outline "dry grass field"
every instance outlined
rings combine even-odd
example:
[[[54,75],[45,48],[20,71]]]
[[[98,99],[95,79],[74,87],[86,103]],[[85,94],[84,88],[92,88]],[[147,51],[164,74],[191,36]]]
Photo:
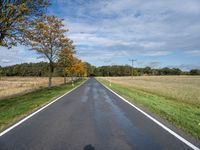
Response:
[[[148,92],[163,96],[180,101],[187,103],[196,105],[200,106],[200,76],[140,76],[136,77],[133,77],[133,79],[130,77],[104,77],[102,78],[118,84],[123,85]]]
[[[0,99],[10,96],[15,95],[32,91],[36,89],[37,89],[49,86],[48,85],[48,77],[1,77],[0,84]],[[53,86],[62,84],[63,82],[63,78],[61,77],[54,77],[53,76],[52,81]],[[67,80],[69,81],[70,79],[68,78]]]

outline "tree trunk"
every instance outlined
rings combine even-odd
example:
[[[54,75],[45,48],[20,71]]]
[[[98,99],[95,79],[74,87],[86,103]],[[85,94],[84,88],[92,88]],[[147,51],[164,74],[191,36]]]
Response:
[[[63,69],[64,80],[64,84],[66,84],[66,78],[65,69]]]
[[[49,73],[49,78],[48,87],[50,88],[52,85],[52,73]]]
[[[53,64],[50,60],[49,65],[49,78],[48,87],[50,88],[52,85],[52,76],[53,68]]]
[[[73,75],[71,77],[72,82],[72,86],[74,86]]]

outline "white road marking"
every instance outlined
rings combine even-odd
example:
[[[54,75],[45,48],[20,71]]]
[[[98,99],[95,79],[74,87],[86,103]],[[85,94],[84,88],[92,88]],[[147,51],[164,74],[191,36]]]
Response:
[[[52,101],[36,111],[32,113],[15,124],[5,130],[0,133],[0,137],[7,133],[8,132],[13,129],[27,120],[41,111],[57,101],[61,98],[73,91],[85,83],[87,80],[85,81],[78,86],[72,89],[66,93]]]
[[[200,150],[199,148],[188,141],[178,134],[173,131],[157,120],[142,110],[127,100],[112,90],[97,80],[97,81],[107,89],[113,93],[121,99],[130,105],[143,114],[154,122],[168,132],[174,136],[187,145],[191,148],[195,150]]]

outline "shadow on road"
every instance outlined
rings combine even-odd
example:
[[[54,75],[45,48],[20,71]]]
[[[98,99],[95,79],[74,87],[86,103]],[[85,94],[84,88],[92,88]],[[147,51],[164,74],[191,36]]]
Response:
[[[84,146],[83,150],[95,150],[95,146],[94,148],[91,144]]]

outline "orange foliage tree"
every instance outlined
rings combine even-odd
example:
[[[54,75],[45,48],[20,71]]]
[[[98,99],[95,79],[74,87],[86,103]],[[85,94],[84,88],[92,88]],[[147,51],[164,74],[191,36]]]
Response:
[[[86,72],[86,67],[84,63],[80,60],[72,55],[71,54],[70,60],[66,67],[65,66],[65,71],[67,72],[70,77],[71,75],[72,81],[72,85],[73,83],[73,77],[80,77],[85,76],[87,71]]]
[[[58,18],[54,16],[45,16],[41,19],[39,19],[32,22],[31,27],[29,31],[27,36],[29,39],[29,44],[33,47],[30,49],[34,50],[43,57],[48,59],[49,63],[49,81],[48,86],[51,87],[52,83],[52,75],[54,68],[54,62],[57,61],[58,57],[59,54],[63,47],[63,43],[64,41],[67,42],[67,40],[64,34],[69,30],[67,30],[63,29],[64,25],[62,21],[64,20]]]
[[[59,57],[58,62],[59,66],[63,68],[64,84],[66,84],[66,68],[65,70],[66,66],[68,66],[71,62],[69,61],[72,61],[73,57],[74,52],[75,54],[75,47],[73,45],[73,41],[70,41],[72,40],[66,38],[62,43],[62,48],[59,54]]]
[[[45,8],[49,5],[49,1],[47,0],[0,0],[0,46],[11,48],[14,44],[15,46],[17,42],[24,43],[25,37],[25,31],[29,28],[28,24],[33,20],[42,16],[45,12]]]

